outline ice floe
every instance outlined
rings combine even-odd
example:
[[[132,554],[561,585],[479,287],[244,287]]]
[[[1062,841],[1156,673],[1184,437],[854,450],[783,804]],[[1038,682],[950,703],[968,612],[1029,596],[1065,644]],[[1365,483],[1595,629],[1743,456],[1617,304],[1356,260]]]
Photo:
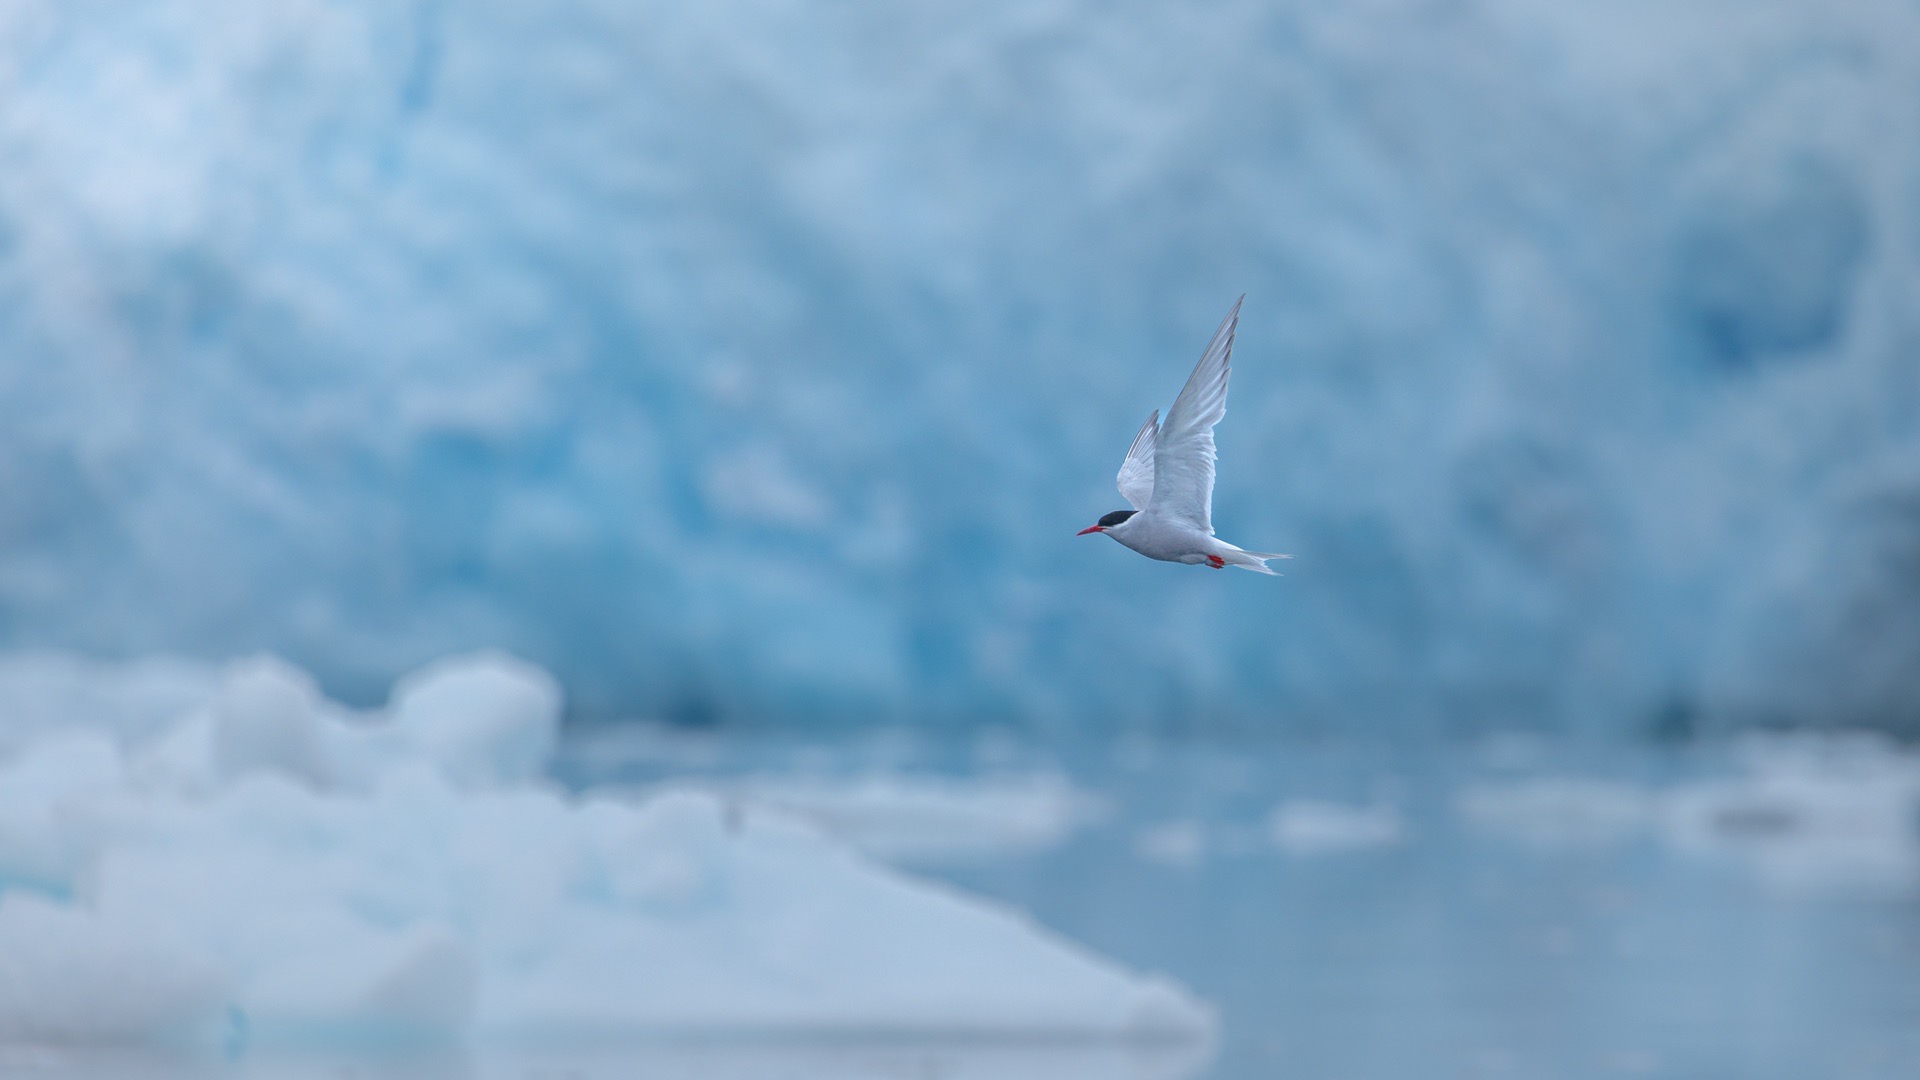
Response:
[[[1083,828],[1103,820],[1111,810],[1101,799],[1075,786],[1066,776],[1051,771],[967,779],[895,772],[844,777],[761,774],[717,783],[712,789],[727,798],[789,814],[882,859],[905,864],[942,864],[1042,852],[1055,847]]]
[[[1189,1041],[1133,1044],[1032,1041],[738,1041],[722,1043],[676,1040],[633,1046],[394,1048],[372,1053],[292,1052],[250,1055],[240,1068],[227,1061],[140,1048],[0,1045],[0,1074],[11,1080],[234,1080],[242,1075],[247,1080],[583,1080],[619,1077],[696,1077],[700,1080],[894,1080],[929,1077],[952,1080],[1182,1080],[1195,1076],[1209,1061],[1209,1047]]]
[[[1176,868],[1190,869],[1201,865],[1209,854],[1211,846],[1206,824],[1193,819],[1176,819],[1143,827],[1135,833],[1133,843],[1134,852],[1145,860]]]
[[[1314,799],[1298,799],[1282,802],[1268,817],[1269,833],[1274,844],[1289,853],[1304,854],[1371,848],[1398,844],[1405,838],[1405,825],[1398,811],[1387,805],[1354,806]]]
[[[1879,888],[1910,892],[1920,888],[1920,755],[1877,736],[1804,734],[1752,736],[1736,741],[1711,771],[1664,785],[1570,776],[1549,776],[1470,786],[1458,794],[1455,808],[1474,826],[1541,846],[1564,847],[1652,840],[1677,853],[1732,862],[1750,868],[1765,881],[1784,888]]]
[[[188,667],[126,676],[164,687],[164,704],[115,683],[123,669],[38,660],[0,673],[0,727],[18,736],[0,758],[0,1043],[176,1042],[253,1046],[655,1036],[916,1035],[1089,1039],[1205,1039],[1215,1023],[1208,1007],[1171,981],[1131,973],[1036,926],[1019,912],[881,867],[787,809],[696,790],[664,791],[642,799],[571,795],[543,779],[561,711],[560,690],[543,671],[497,653],[445,660],[401,681],[386,708],[359,713],[327,700],[303,672],[270,658],[239,663],[204,679]],[[847,797],[852,807],[902,804],[885,791]],[[1050,806],[1061,792],[1035,788],[1034,799]]]
[[[1186,816],[1144,826],[1133,833],[1133,850],[1141,859],[1170,867],[1191,869],[1216,856],[1243,857],[1277,850],[1287,856],[1302,857],[1398,846],[1407,839],[1407,827],[1399,810],[1384,803],[1356,805],[1314,798],[1292,798],[1275,805],[1258,828],[1246,823],[1210,823]]]

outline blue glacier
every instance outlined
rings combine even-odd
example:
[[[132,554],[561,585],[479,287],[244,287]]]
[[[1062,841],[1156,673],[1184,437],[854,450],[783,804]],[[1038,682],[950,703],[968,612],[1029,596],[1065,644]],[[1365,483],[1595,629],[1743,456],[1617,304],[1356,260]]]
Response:
[[[1397,0],[1115,6],[1071,0],[820,7],[774,2],[190,2],[121,6],[18,0],[0,14],[0,646],[220,658],[272,649],[349,701],[375,702],[397,674],[450,651],[500,646],[553,670],[580,715],[701,723],[1010,722],[1037,730],[1530,727],[1681,732],[1756,721],[1920,725],[1920,8],[1906,2]],[[1297,555],[1278,581],[1152,564],[1072,533],[1119,504],[1110,477],[1141,418],[1167,404],[1222,311],[1247,292],[1214,521],[1228,540]]]

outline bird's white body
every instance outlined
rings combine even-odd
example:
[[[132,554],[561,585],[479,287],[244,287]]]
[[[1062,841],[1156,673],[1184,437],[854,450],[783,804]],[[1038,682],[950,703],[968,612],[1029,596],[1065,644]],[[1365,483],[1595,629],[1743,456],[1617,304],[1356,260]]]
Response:
[[[1248,552],[1187,524],[1162,518],[1142,512],[1117,525],[1103,528],[1102,532],[1138,553],[1157,560],[1221,568],[1231,565],[1270,574],[1275,573],[1265,565],[1265,560],[1291,557],[1281,554]]]
[[[1135,510],[1114,512],[1081,533],[1102,532],[1140,554],[1158,560],[1223,568],[1229,565],[1273,575],[1265,561],[1288,555],[1247,551],[1214,537],[1210,516],[1217,455],[1212,429],[1224,415],[1232,346],[1242,299],[1235,303],[1201,357],[1162,425],[1157,410],[1140,429],[1117,476],[1117,488]]]

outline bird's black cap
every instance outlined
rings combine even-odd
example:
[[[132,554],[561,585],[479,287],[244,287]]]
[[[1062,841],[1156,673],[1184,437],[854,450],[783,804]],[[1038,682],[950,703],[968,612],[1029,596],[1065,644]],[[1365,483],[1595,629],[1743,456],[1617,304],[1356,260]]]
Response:
[[[1119,510],[1108,513],[1099,519],[1098,525],[1102,527],[1110,527],[1120,524],[1135,514],[1136,510]]]

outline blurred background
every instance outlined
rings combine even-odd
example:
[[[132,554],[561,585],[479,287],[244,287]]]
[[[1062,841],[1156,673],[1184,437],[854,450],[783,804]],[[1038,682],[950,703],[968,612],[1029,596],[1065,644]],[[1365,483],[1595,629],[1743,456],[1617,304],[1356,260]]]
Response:
[[[107,654],[280,652],[352,701],[376,700],[399,671],[455,648],[503,645],[556,671],[581,719],[643,715],[688,724],[1013,723],[1031,728],[1522,727],[1676,731],[1754,721],[1914,728],[1920,691],[1920,129],[1920,15],[1911,4],[1449,2],[889,5],[352,2],[105,4],[21,0],[0,15],[0,388],[0,642]],[[1145,413],[1168,404],[1222,312],[1247,292],[1216,502],[1222,536],[1298,556],[1281,583],[1185,572],[1071,534],[1118,503],[1111,474]]]
[[[800,771],[1044,775],[1099,795],[1105,829],[948,874],[1130,962],[1169,970],[1224,1007],[1232,1076],[1306,1062],[1310,1075],[1632,1075],[1912,1075],[1920,1013],[1920,767],[1892,741],[1726,743],[1757,728],[1920,734],[1920,14],[1913,0],[1388,0],[1153,3],[1020,0],[879,4],[283,0],[272,4],[12,0],[0,22],[0,649],[215,661],[270,650],[352,705],[380,703],[397,676],[446,653],[497,646],[549,669],[567,694],[570,784]],[[1229,541],[1296,555],[1278,580],[1153,563],[1077,530],[1121,504],[1112,476],[1139,422],[1170,402],[1220,317],[1245,292],[1214,518]],[[832,782],[788,802],[852,818]],[[1317,1017],[1265,1042],[1266,1013]],[[1585,978],[1591,1000],[1537,994]]]

